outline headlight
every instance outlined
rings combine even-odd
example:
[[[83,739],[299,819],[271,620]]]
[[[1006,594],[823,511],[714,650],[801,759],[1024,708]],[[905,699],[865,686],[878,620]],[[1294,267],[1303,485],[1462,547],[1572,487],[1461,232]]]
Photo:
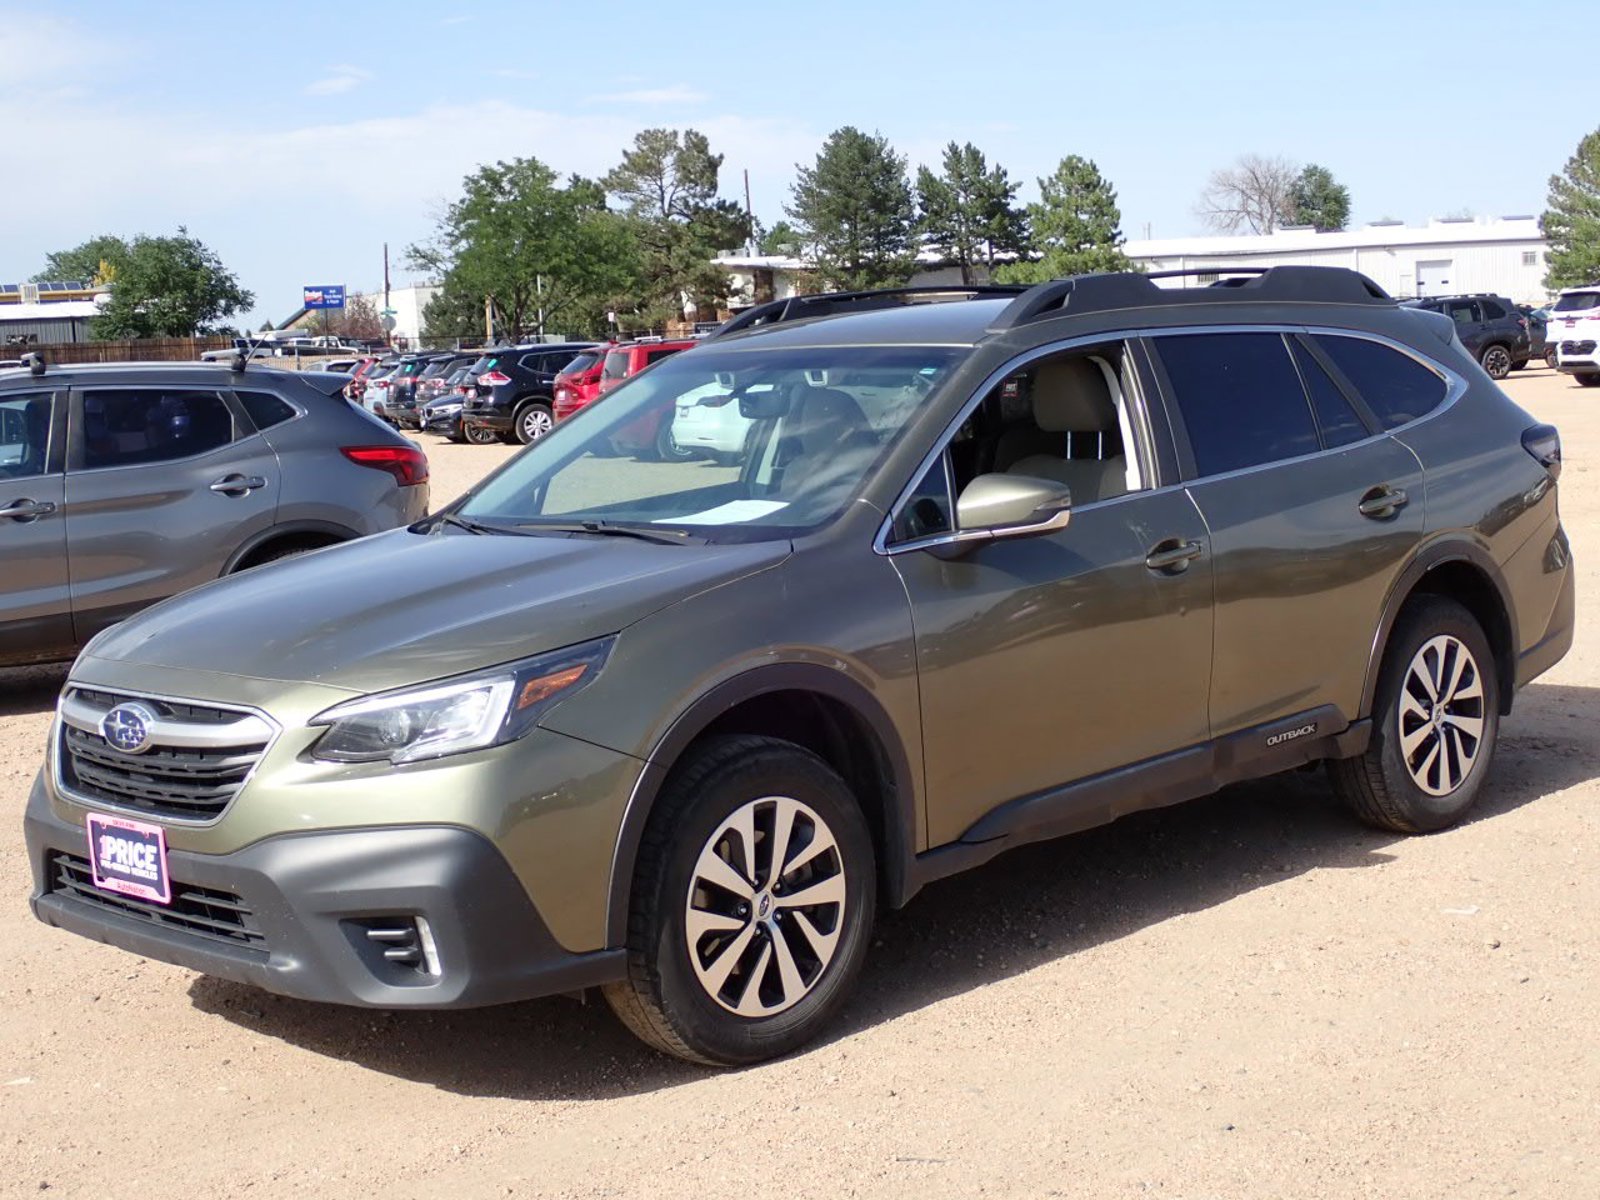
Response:
[[[547,710],[589,684],[602,668],[615,638],[604,638],[470,676],[411,689],[365,697],[329,708],[311,720],[310,725],[329,727],[311,751],[317,759],[339,762],[412,762],[502,744],[526,734]]]

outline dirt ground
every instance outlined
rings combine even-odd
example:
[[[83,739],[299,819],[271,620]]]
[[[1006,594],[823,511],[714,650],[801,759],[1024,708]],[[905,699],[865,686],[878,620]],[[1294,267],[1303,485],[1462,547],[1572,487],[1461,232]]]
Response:
[[[1336,809],[1320,774],[1257,783],[1058,843],[1032,847],[934,887],[881,922],[860,989],[831,1038],[787,1060],[740,1072],[705,1072],[657,1056],[629,1038],[604,1006],[557,999],[458,1014],[382,1014],[297,1003],[152,962],[38,925],[27,911],[28,875],[18,827],[64,669],[0,674],[0,896],[0,1180],[3,1196],[675,1196],[1160,1197],[1600,1197],[1600,649],[1593,626],[1600,599],[1600,396],[1540,367],[1512,377],[1510,395],[1564,432],[1563,510],[1578,561],[1581,622],[1573,654],[1519,697],[1479,812],[1461,829],[1409,841],[1362,830]],[[510,450],[429,445],[440,502]]]

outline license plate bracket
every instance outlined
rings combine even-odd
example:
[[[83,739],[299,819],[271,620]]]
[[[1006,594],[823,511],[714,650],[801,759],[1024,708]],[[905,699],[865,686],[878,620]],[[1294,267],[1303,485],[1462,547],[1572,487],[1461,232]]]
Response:
[[[90,865],[93,882],[97,888],[162,905],[170,905],[172,897],[165,832],[162,827],[120,817],[89,812],[86,819]]]

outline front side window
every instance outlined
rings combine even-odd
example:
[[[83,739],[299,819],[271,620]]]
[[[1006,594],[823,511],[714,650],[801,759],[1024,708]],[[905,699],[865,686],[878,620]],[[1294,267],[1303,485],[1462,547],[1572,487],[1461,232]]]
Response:
[[[562,423],[471,493],[457,515],[492,531],[515,533],[632,531],[641,535],[692,536],[714,541],[749,541],[791,536],[832,521],[860,491],[887,449],[966,351],[944,347],[836,347],[783,350],[703,350],[677,356],[615,388],[605,401]],[[656,461],[667,438],[680,447],[708,446],[703,455]]]
[[[161,389],[96,390],[83,393],[83,465],[89,469],[153,463],[190,457],[228,444],[233,438],[232,416],[218,393]]]
[[[1281,334],[1264,332],[1159,336],[1155,341],[1187,433],[1197,474],[1202,477],[1274,462],[1316,452],[1321,445],[1300,379]]]
[[[601,375],[603,381],[621,380],[627,376],[631,350],[624,348],[618,348],[607,353]]]
[[[48,393],[18,394],[12,393],[0,400],[0,481],[34,477],[44,474],[48,463],[49,442],[51,430],[52,396]]]
[[[1442,376],[1410,356],[1388,346],[1368,339],[1328,334],[1316,334],[1315,340],[1386,428],[1391,429],[1427,414],[1444,401],[1448,393],[1448,385]]]

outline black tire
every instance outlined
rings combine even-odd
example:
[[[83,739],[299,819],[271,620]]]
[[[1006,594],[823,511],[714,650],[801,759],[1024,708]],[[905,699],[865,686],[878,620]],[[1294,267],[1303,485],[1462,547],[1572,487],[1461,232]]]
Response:
[[[679,446],[673,436],[671,418],[663,419],[656,435],[654,449],[656,459],[665,462],[675,462],[688,461],[698,456],[696,450]]]
[[[1509,350],[1502,344],[1491,344],[1483,349],[1480,356],[1480,363],[1492,379],[1503,380],[1512,370],[1512,358]]]
[[[792,743],[766,737],[740,736],[711,738],[678,766],[657,802],[641,844],[633,883],[627,940],[627,980],[605,986],[604,997],[625,1025],[646,1043],[670,1055],[705,1065],[741,1065],[784,1055],[811,1040],[831,1020],[846,997],[865,956],[874,918],[877,880],[873,842],[858,803],[841,777],[816,755]],[[796,1002],[771,1016],[740,1016],[703,986],[692,961],[686,926],[690,896],[699,896],[696,866],[725,821],[747,805],[784,797],[811,809],[834,839],[834,847],[811,861],[833,876],[843,875],[846,896],[836,916],[838,937],[833,951]],[[760,993],[772,979],[770,965],[759,974],[744,963],[767,964],[772,951],[762,940],[783,937],[790,948],[810,944],[792,922],[782,926],[748,917],[748,905],[739,917],[755,930],[743,946],[732,981],[742,974]],[[701,946],[731,945],[746,935],[702,934]],[[777,896],[769,871],[750,866],[746,872]],[[807,864],[782,873],[783,881],[814,867]],[[772,832],[767,828],[762,842],[770,856]],[[813,881],[801,875],[796,887],[803,891]],[[774,900],[772,922],[782,920]]]
[[[501,440],[501,435],[485,426],[462,423],[462,435],[465,441],[474,445],[489,445]]]
[[[1574,376],[1578,384],[1583,387],[1593,387],[1600,386],[1600,373],[1590,373],[1586,374],[1579,374]]]
[[[299,556],[333,543],[312,544],[296,543],[290,543],[267,549],[254,555],[242,565],[235,568],[234,573],[252,569]]]
[[[554,420],[553,411],[549,403],[542,401],[532,401],[523,404],[515,410],[513,429],[515,441],[525,445],[537,440],[554,428]]]
[[[1408,834],[1432,832],[1454,825],[1471,809],[1491,765],[1498,734],[1500,683],[1489,641],[1475,618],[1460,603],[1440,597],[1424,596],[1407,603],[1391,632],[1374,699],[1371,741],[1362,755],[1329,763],[1334,790],[1361,821],[1385,831]],[[1454,715],[1481,720],[1480,735],[1471,752],[1470,764],[1447,794],[1437,795],[1417,783],[1411,767],[1419,762],[1426,768],[1431,737],[1440,744],[1439,786],[1449,782],[1443,772],[1463,763],[1472,738],[1437,727],[1434,735],[1425,734],[1430,722],[1405,702],[1408,676],[1423,647],[1437,638],[1453,639],[1467,651],[1482,694],[1477,700],[1460,700],[1448,707]],[[1409,764],[1401,746],[1404,734],[1424,735]],[[1458,692],[1471,688],[1465,668]],[[1426,693],[1414,690],[1411,694],[1427,707]]]
[[[1558,368],[1558,357],[1556,348],[1552,346],[1545,351],[1544,356],[1544,362],[1550,369],[1554,370]]]

